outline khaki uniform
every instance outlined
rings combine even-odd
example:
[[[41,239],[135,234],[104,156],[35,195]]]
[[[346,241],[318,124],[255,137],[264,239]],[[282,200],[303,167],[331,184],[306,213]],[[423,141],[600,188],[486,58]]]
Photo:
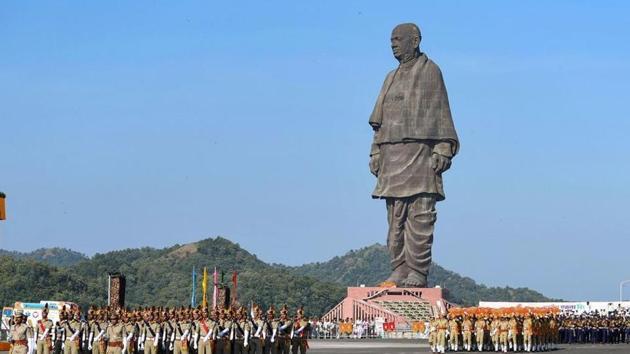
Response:
[[[549,341],[548,339],[549,344],[557,344],[559,341],[559,329],[557,320],[553,318],[552,317],[549,321],[549,326],[548,324],[549,330]]]
[[[437,351],[435,350],[437,345],[437,320],[432,318],[429,322],[429,331],[428,342],[433,352]]]
[[[126,352],[128,354],[132,354],[136,353],[137,349],[136,327],[135,322],[128,322],[124,323],[126,333],[126,337],[129,338],[128,343],[127,341]],[[128,337],[131,335],[131,338]]]
[[[541,343],[546,351],[547,347],[546,347],[549,343],[549,335],[550,331],[548,322],[546,318],[541,320],[541,333],[540,335]],[[607,324],[603,326],[607,328],[610,326]]]
[[[293,323],[293,329],[292,336],[293,334],[292,343],[292,354],[297,354],[299,349],[299,354],[305,354],[307,350],[308,346],[307,340],[307,336],[309,328],[309,322],[304,319],[302,319]],[[296,332],[301,329],[304,329],[299,333]]]
[[[217,338],[216,344],[216,348],[215,350],[216,354],[231,354],[232,352],[231,338],[233,329],[233,321],[226,319],[220,320],[219,324],[218,333],[228,330],[224,335]]]
[[[105,332],[107,328],[107,323],[96,320],[91,322],[90,329],[92,336],[92,354],[106,354],[106,347]]]
[[[106,332],[106,338],[108,342],[107,351],[106,349],[106,354],[121,354],[123,346],[123,340],[126,335],[125,325],[121,323],[117,323],[116,325],[108,325]]]
[[[54,329],[53,326],[53,322],[49,319],[44,320],[38,320],[34,330],[35,334],[36,346],[36,350],[37,354],[49,354],[52,350],[52,337]]]
[[[500,321],[497,317],[491,322],[490,329],[490,334],[493,345],[495,349],[495,351],[498,350],[499,346],[500,332]]]
[[[144,350],[145,354],[157,354],[159,346],[159,337],[162,329],[160,324],[156,321],[152,321],[142,327],[142,334],[144,341]]]
[[[292,323],[292,321],[288,320],[282,321],[282,320],[278,322],[278,324],[276,339],[277,345],[277,354],[290,354],[290,347],[291,343],[290,334]],[[281,328],[284,327],[284,329]]]
[[[18,324],[20,325],[14,324],[11,328],[9,337],[12,344],[10,354],[26,354],[28,351],[28,338],[32,336],[33,333],[32,328],[25,323]]]
[[[83,327],[81,322],[74,319],[64,322],[63,326],[65,331],[64,354],[78,354],[80,349],[81,333]]]
[[[477,347],[480,352],[483,349],[485,332],[487,326],[486,321],[480,318],[476,320],[475,325],[475,335]]]
[[[175,334],[174,349],[173,353],[176,354],[189,353],[189,348],[190,338],[192,335],[191,330],[192,332],[192,324],[187,321],[178,322],[178,323],[175,327]]]
[[[249,340],[249,336],[251,331],[250,324],[247,320],[241,320],[237,322],[236,321],[234,331],[233,354],[247,354],[249,343],[246,347],[245,342]]]
[[[451,349],[457,351],[458,349],[459,339],[460,329],[459,324],[456,319],[451,319],[449,322],[449,326],[450,336],[449,340]]]
[[[250,335],[251,337],[249,342],[250,350],[249,349],[250,354],[263,354],[264,341],[263,339],[265,323],[262,319],[254,319],[253,324],[251,329],[252,333]]]
[[[159,338],[161,350],[162,350],[162,354],[167,354],[171,352],[169,348],[171,344],[171,336],[173,331],[172,324],[170,320],[165,320],[161,323],[162,329],[162,331]]]
[[[444,352],[446,348],[446,335],[449,325],[448,320],[444,318],[439,318],[441,319],[438,319],[436,324],[437,330],[437,348],[439,352],[445,353]]]
[[[505,352],[507,351],[508,341],[509,322],[507,319],[503,319],[500,321],[499,328],[499,340],[501,347],[501,349]]]
[[[214,354],[214,343],[217,335],[218,329],[218,323],[213,320],[199,320],[199,331],[200,335],[199,350],[199,354]]]
[[[462,329],[463,345],[465,349],[470,351],[472,347],[472,338],[473,324],[471,320],[469,319],[465,319],[462,323]]]
[[[517,350],[518,346],[518,340],[517,340],[519,333],[519,328],[518,323],[515,317],[511,317],[509,321],[508,334],[508,340],[510,347],[515,349],[513,350]]]
[[[263,349],[263,354],[269,354],[276,353],[277,347],[277,342],[276,338],[277,334],[276,334],[278,326],[278,321],[274,319],[270,321],[269,320],[265,321],[263,326],[262,335],[264,344]],[[273,337],[273,342],[271,341]]]
[[[528,317],[524,319],[523,324],[523,341],[524,349],[529,352],[532,348],[533,325],[533,321],[531,317]]]

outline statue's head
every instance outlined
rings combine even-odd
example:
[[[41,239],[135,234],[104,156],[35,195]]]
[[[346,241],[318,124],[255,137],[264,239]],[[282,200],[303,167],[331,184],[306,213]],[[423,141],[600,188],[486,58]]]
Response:
[[[405,23],[396,26],[392,32],[391,39],[391,45],[393,54],[398,61],[402,63],[410,60],[416,57],[419,52],[419,47],[421,40],[421,33],[419,27],[412,23]]]

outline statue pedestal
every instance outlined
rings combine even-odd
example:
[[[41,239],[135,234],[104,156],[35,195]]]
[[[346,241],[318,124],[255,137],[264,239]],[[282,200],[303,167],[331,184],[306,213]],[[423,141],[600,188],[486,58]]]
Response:
[[[417,321],[427,321],[432,317],[434,312],[442,308],[446,309],[451,306],[444,298],[447,289],[437,288],[409,288],[387,287],[347,287],[347,297],[322,317],[322,321],[335,321],[347,319],[358,320],[369,320],[381,317],[387,322],[405,323],[410,324]]]

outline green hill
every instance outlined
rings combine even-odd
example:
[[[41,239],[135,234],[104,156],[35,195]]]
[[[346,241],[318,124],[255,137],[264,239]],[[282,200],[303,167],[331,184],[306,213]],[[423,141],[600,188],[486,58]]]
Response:
[[[252,300],[266,307],[272,304],[281,305],[286,303],[292,309],[304,304],[306,312],[320,314],[332,306],[344,296],[344,290],[341,285],[291,273],[282,267],[268,265],[236,244],[224,238],[218,237],[184,245],[177,245],[162,249],[144,248],[123,250],[99,254],[67,267],[56,267],[36,262],[21,254],[13,254],[14,258],[4,257],[2,261],[13,266],[0,268],[0,279],[12,279],[11,283],[3,283],[0,300],[6,305],[18,301],[35,301],[54,298],[77,302],[84,306],[91,304],[104,305],[107,300],[107,273],[120,272],[125,274],[127,282],[126,303],[130,306],[160,305],[169,306],[182,306],[190,304],[191,288],[191,272],[193,265],[199,270],[206,266],[210,268],[216,266],[227,271],[237,270],[239,274],[238,296],[242,304]],[[198,299],[201,299],[201,270],[198,275]],[[226,283],[231,279],[231,273],[226,275]]]
[[[87,290],[87,284],[79,278],[68,273],[63,269],[52,266],[36,261],[29,259],[22,259],[5,256],[0,256],[0,306],[12,305],[16,301],[38,301],[46,299],[77,299],[77,295],[81,294]]]
[[[335,257],[326,262],[313,263],[291,268],[292,272],[322,280],[331,281],[347,286],[356,286],[362,284],[369,286],[378,284],[384,280],[390,275],[389,258],[387,248],[379,243],[371,246],[351,251],[342,256]],[[438,285],[448,290],[447,299],[455,303],[467,306],[472,306],[478,304],[479,300],[485,300],[490,299],[498,301],[549,301],[550,299],[535,291],[526,288],[490,287],[477,283],[470,278],[462,276],[433,263],[430,269],[428,282],[430,287]]]
[[[9,305],[16,301],[39,301],[45,299],[59,299],[77,302],[85,307],[91,304],[104,305],[107,300],[107,273],[120,272],[126,275],[127,283],[126,301],[129,306],[161,305],[168,306],[189,305],[191,292],[191,271],[194,265],[198,270],[197,298],[201,299],[201,270],[204,266],[211,270],[215,266],[227,272],[225,282],[229,283],[232,270],[239,271],[238,297],[242,304],[252,300],[264,306],[286,304],[293,309],[303,304],[309,314],[322,314],[340,301],[345,294],[345,287],[362,284],[376,285],[389,275],[389,261],[386,248],[378,244],[351,252],[324,262],[294,267],[265,263],[235,243],[221,237],[216,237],[185,245],[177,245],[161,249],[150,248],[128,249],[98,254],[90,258],[73,251],[61,249],[42,249],[29,253],[6,252],[0,258],[0,305]],[[543,301],[548,299],[534,290],[488,287],[434,264],[429,279],[430,285],[441,285],[449,290],[448,297],[450,301],[464,305],[474,305],[480,299],[520,301]]]
[[[27,259],[41,262],[50,265],[62,267],[70,266],[88,258],[84,254],[71,250],[63,248],[41,248],[34,251],[25,253],[14,251],[8,251],[0,249],[0,256],[9,256],[14,258]]]

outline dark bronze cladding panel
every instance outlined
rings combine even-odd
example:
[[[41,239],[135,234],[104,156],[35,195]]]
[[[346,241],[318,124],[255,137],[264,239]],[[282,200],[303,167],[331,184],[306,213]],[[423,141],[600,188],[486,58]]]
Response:
[[[125,291],[126,281],[125,276],[119,273],[109,273],[109,296],[108,303],[110,307],[117,308],[123,308],[125,303]]]

